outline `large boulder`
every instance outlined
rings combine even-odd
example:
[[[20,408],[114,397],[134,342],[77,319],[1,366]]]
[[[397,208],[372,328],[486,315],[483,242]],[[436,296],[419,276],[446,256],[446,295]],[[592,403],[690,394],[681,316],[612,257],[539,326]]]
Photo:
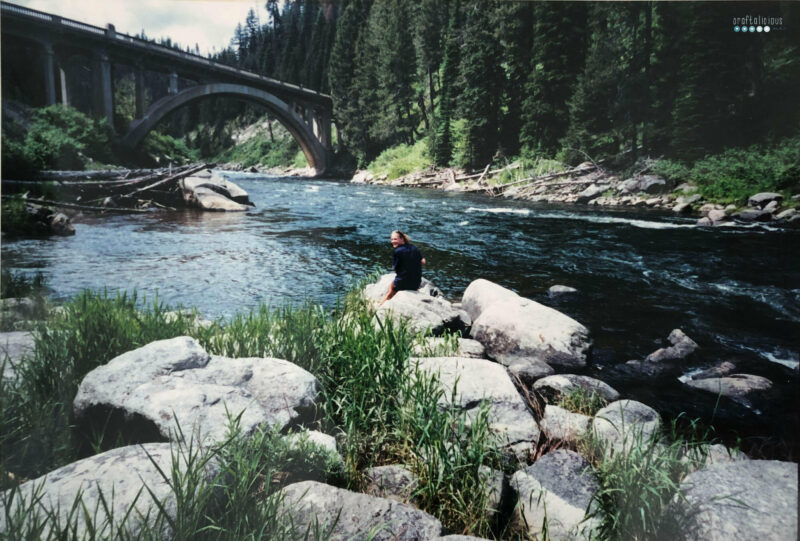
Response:
[[[591,430],[607,456],[617,453],[627,453],[634,447],[641,444],[645,445],[649,443],[652,438],[657,438],[661,425],[660,417],[656,411],[642,403],[631,400],[620,400],[610,404],[597,412],[592,422]]]
[[[476,414],[483,403],[488,404],[490,428],[500,437],[500,444],[510,449],[517,457],[524,458],[527,452],[538,440],[540,432],[536,421],[503,367],[490,361],[481,359],[450,357],[412,359],[411,369],[437,376],[439,382],[444,392],[440,396],[440,407],[447,407],[454,405],[466,411],[468,415]],[[454,388],[458,393],[453,397]]]
[[[596,184],[592,184],[582,191],[577,195],[576,203],[585,204],[603,194],[608,188],[608,186],[601,186]]]
[[[18,489],[7,490],[0,495],[0,505],[4,510],[0,515],[0,534],[12,529],[19,531],[34,527],[37,521],[47,521],[44,531],[26,538],[49,538],[47,534],[55,534],[53,527],[55,522],[65,531],[74,531],[74,538],[82,539],[91,533],[92,539],[116,538],[121,535],[126,538],[138,539],[143,529],[158,533],[160,539],[171,539],[174,533],[168,523],[175,520],[177,511],[176,495],[170,485],[174,467],[178,466],[181,475],[186,475],[190,460],[184,449],[172,449],[169,443],[150,443],[119,448],[75,462],[21,485]],[[211,481],[218,471],[215,461],[209,460],[200,473],[200,480]],[[74,505],[79,497],[85,509],[74,512]],[[162,508],[167,516],[160,516]],[[88,524],[84,514],[88,513]],[[194,463],[199,463],[195,456]]]
[[[428,330],[433,334],[440,334],[446,330],[456,331],[464,329],[469,319],[463,311],[456,308],[441,295],[441,291],[424,278],[418,291],[398,291],[393,298],[379,306],[375,316],[382,321],[390,319],[396,322],[407,321],[414,331],[421,332]],[[395,275],[391,273],[383,276],[376,284],[372,284],[366,287],[364,292],[366,297],[373,301],[380,301],[385,295]]]
[[[485,349],[481,343],[472,339],[458,338],[456,344],[454,344],[456,351],[453,352],[450,344],[446,343],[446,338],[442,337],[426,337],[423,342],[415,345],[412,351],[412,355],[419,356],[435,357],[444,356],[451,356],[475,358],[486,358]]]
[[[386,499],[350,491],[311,481],[305,481],[284,487],[280,510],[289,516],[296,533],[301,534],[307,531],[313,531],[318,526],[324,538],[333,541],[341,540],[366,539],[377,541],[419,541],[432,539],[441,535],[442,525],[436,518],[409,505]]]
[[[545,377],[535,382],[533,386],[534,390],[543,396],[547,402],[552,403],[556,402],[564,395],[577,391],[582,390],[588,393],[593,393],[607,401],[612,401],[617,400],[620,396],[618,392],[606,383],[592,377],[572,374],[560,374]]]
[[[368,468],[363,472],[366,484],[365,494],[397,501],[407,503],[411,502],[413,495],[419,484],[419,479],[413,472],[403,465],[387,465]]]
[[[546,528],[547,539],[555,540],[590,539],[592,530],[599,525],[599,517],[586,518],[594,494],[600,487],[588,461],[576,452],[565,450],[558,450],[547,454],[530,466],[517,472],[511,478],[511,487],[518,492],[519,500],[514,512],[514,525],[520,530],[534,538],[540,538]]]
[[[578,322],[556,310],[520,296],[512,291],[486,280],[479,279],[472,282],[465,291],[462,301],[462,306],[472,319],[471,335],[483,344],[489,357],[507,366],[544,363],[564,367],[581,367],[585,365],[588,351],[591,346],[588,330]]]
[[[89,429],[105,428],[112,433],[118,432],[135,441],[149,441],[193,435],[200,440],[221,441],[225,439],[229,426],[229,418],[241,414],[239,425],[244,433],[249,433],[261,426],[282,428],[299,422],[306,416],[311,416],[319,390],[319,382],[308,372],[284,360],[269,358],[248,358],[232,359],[209,355],[192,337],[178,337],[152,343],[121,355],[87,374],[79,388],[73,404],[75,416],[79,424]]]
[[[585,366],[591,343],[588,330],[575,320],[556,310],[529,300],[523,304],[517,301],[497,302],[482,311],[480,316],[474,321],[471,333],[473,337],[484,345],[490,358],[509,366],[522,362],[526,359],[538,360],[548,364],[564,368],[579,368]]]
[[[624,181],[619,184],[617,189],[622,193],[629,193],[633,194],[641,192],[649,194],[661,194],[670,191],[671,186],[668,181],[660,177],[652,175],[646,175],[638,177],[633,177]]]
[[[185,203],[189,206],[205,210],[228,211],[247,211],[252,206],[247,193],[237,185],[218,175],[204,176],[196,175],[183,178],[178,182]]]
[[[673,538],[694,541],[748,541],[756,539],[766,541],[794,540],[798,538],[798,468],[796,463],[764,460],[741,461],[717,463],[687,475],[681,484],[681,497],[676,497],[670,508],[670,514],[676,524],[680,525]]]
[[[11,382],[17,380],[16,371],[17,367],[24,358],[33,355],[35,347],[35,341],[32,333],[21,331],[8,332],[0,333],[0,362],[3,366],[2,379]]]

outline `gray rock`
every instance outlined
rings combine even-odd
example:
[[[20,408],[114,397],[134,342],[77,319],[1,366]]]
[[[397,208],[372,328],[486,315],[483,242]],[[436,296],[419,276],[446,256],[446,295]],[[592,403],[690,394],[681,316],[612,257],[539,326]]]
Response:
[[[553,374],[555,371],[550,365],[536,358],[505,356],[500,356],[497,360],[502,364],[507,365],[508,372],[512,377],[517,379],[523,386],[530,387],[539,379]]]
[[[424,339],[423,343],[415,345],[411,353],[416,356],[432,356],[436,357],[452,355],[453,356],[473,358],[486,358],[485,349],[481,343],[472,339],[457,338],[458,343],[457,350],[454,354],[446,348],[445,339],[440,337],[429,337]]]
[[[431,541],[488,541],[487,539],[464,535],[446,535],[448,536],[438,537]]]
[[[485,482],[487,508],[486,511],[486,516],[490,521],[500,512],[506,493],[506,488],[505,477],[502,471],[492,469],[486,466],[481,466],[479,472]]]
[[[440,407],[449,407],[454,405],[466,411],[468,416],[477,414],[482,403],[488,403],[490,428],[498,435],[500,444],[512,448],[528,449],[538,440],[540,432],[535,420],[503,366],[487,360],[450,357],[412,359],[411,367],[422,372],[436,375],[444,391],[440,397]],[[458,391],[453,401],[453,389]]]
[[[11,382],[16,381],[16,368],[24,358],[32,356],[35,348],[35,341],[32,333],[23,331],[8,332],[0,333],[0,362],[3,366],[2,379]]]
[[[714,225],[714,223],[710,218],[706,216],[701,218],[697,220],[696,225],[706,227]]]
[[[242,413],[239,426],[246,435],[261,426],[284,427],[297,422],[313,411],[320,383],[308,372],[284,360],[269,358],[249,358],[231,359],[209,355],[192,337],[179,337],[152,343],[121,355],[87,374],[79,388],[73,404],[75,416],[79,423],[91,428],[110,419],[108,430],[124,432],[135,437],[136,425],[148,439],[158,433],[162,438],[174,439],[180,437],[175,428],[179,422],[184,436],[192,435],[199,440],[223,441],[229,428],[229,417]]]
[[[713,222],[711,223],[721,222],[727,219],[727,215],[725,211],[720,209],[713,209],[709,211],[707,217]]]
[[[551,298],[559,296],[566,294],[576,293],[578,290],[574,288],[568,286],[562,285],[553,285],[548,290],[548,294]]]
[[[733,216],[744,221],[755,221],[764,222],[772,220],[772,214],[768,212],[758,209],[745,209],[738,213]]]
[[[682,195],[676,198],[676,203],[681,204],[685,203],[691,205],[693,205],[703,200],[703,197],[699,194],[693,194],[691,195]]]
[[[474,282],[465,293],[463,304],[473,318],[472,336],[483,344],[489,356],[509,366],[520,363],[526,358],[542,361],[550,365],[565,367],[581,367],[585,365],[588,351],[591,346],[588,330],[581,324],[558,311],[517,295],[494,284],[495,288],[484,287],[481,295],[467,295]],[[498,292],[497,297],[502,300],[488,301],[482,297],[492,289]],[[479,313],[476,319],[473,313]]]
[[[649,194],[661,194],[669,191],[669,183],[663,178],[651,175],[646,175],[639,177],[634,177],[621,182],[618,186],[618,190],[623,193],[634,193],[643,192]]]
[[[721,377],[714,377],[703,379],[695,379],[684,382],[685,385],[691,388],[727,397],[744,404],[749,404],[749,400],[754,394],[767,391],[772,388],[772,382],[766,378],[760,376],[748,374],[732,374],[732,375]]]
[[[751,196],[748,199],[748,206],[753,207],[764,208],[768,204],[774,201],[778,201],[779,202],[783,200],[783,196],[781,194],[772,192],[762,192]]]
[[[407,321],[413,330],[419,332],[429,330],[434,334],[440,334],[446,330],[457,331],[463,329],[470,321],[465,312],[456,308],[448,301],[443,298],[441,291],[424,278],[418,291],[398,291],[393,298],[377,308],[376,317],[382,321],[390,319],[396,322]],[[364,293],[367,299],[378,302],[383,299],[395,275],[391,273],[381,277],[379,281],[366,287]]]
[[[598,411],[593,420],[591,428],[595,436],[603,446],[605,454],[626,453],[638,443],[644,443],[657,436],[661,423],[660,418],[657,412],[644,404],[631,400],[621,400],[612,403]]]
[[[678,214],[687,214],[691,212],[692,208],[691,204],[686,202],[678,203],[674,206],[673,205],[672,211]]]
[[[619,393],[605,382],[586,376],[570,374],[560,374],[546,377],[539,380],[532,387],[543,396],[548,403],[556,403],[562,395],[582,389],[590,393],[594,393],[608,401],[613,401],[619,399]]]
[[[667,362],[681,361],[686,359],[700,347],[680,329],[674,329],[667,338],[672,345],[666,348],[661,348],[650,354],[645,359],[646,362],[658,362],[662,363]]]
[[[158,520],[159,510],[153,498],[160,502],[170,520],[175,520],[177,509],[176,497],[169,484],[174,466],[178,465],[182,474],[187,472],[187,456],[177,449],[172,451],[169,443],[149,443],[119,448],[75,462],[21,485],[18,493],[8,490],[0,494],[0,505],[9,512],[0,513],[0,536],[9,526],[7,520],[18,508],[26,508],[21,499],[30,503],[38,491],[42,497],[22,519],[30,525],[53,513],[63,527],[68,524],[75,528],[75,538],[82,539],[91,531],[87,526],[82,512],[69,513],[79,495],[96,529],[91,538],[116,538],[123,532],[132,539],[136,539],[145,525],[160,532],[161,539],[170,539],[174,535],[167,520]],[[209,460],[201,474],[209,482],[218,472],[215,461]],[[35,538],[47,538],[48,527]],[[129,513],[127,521],[121,522],[133,505],[134,510]],[[108,508],[102,503],[101,494],[105,498]]]
[[[527,300],[516,293],[499,285],[484,279],[477,279],[470,283],[463,294],[462,303],[462,307],[469,315],[474,322],[486,308],[495,303],[502,302],[515,302],[521,305],[525,304]]]
[[[417,476],[404,466],[398,465],[389,465],[385,466],[372,467],[364,470],[364,474],[366,485],[365,493],[369,495],[401,502],[407,503],[411,502],[414,492],[417,488],[419,483]]]
[[[775,216],[776,219],[781,220],[787,220],[793,217],[797,214],[797,210],[794,208],[790,208],[781,212]]]
[[[593,418],[586,415],[571,412],[558,406],[547,404],[545,408],[544,414],[539,423],[541,430],[550,441],[561,441],[568,444],[575,444],[579,441],[587,434]]]
[[[718,210],[722,210],[723,207],[720,205],[712,203],[707,203],[703,205],[697,210],[704,216],[708,216],[711,211]]]
[[[690,380],[697,380],[722,377],[731,374],[736,371],[736,367],[732,362],[725,361],[691,376]]]
[[[195,175],[183,178],[178,183],[182,191],[184,200],[188,205],[208,210],[230,210],[234,211],[249,210],[248,205],[252,206],[247,192],[234,183],[217,174],[212,174],[208,177]]]
[[[336,439],[332,436],[318,431],[308,430],[309,431],[294,432],[285,436],[291,448],[297,448],[308,444],[312,444],[320,448],[325,450],[332,455],[339,456],[337,446]]]
[[[543,525],[546,525],[547,537],[553,541],[589,538],[593,529],[600,524],[599,517],[585,518],[594,494],[600,486],[587,460],[577,453],[567,450],[558,450],[547,454],[530,466],[515,473],[511,480],[511,486],[519,495],[518,503],[514,511],[514,525],[526,534],[538,539],[543,534]]]
[[[375,541],[414,541],[430,539],[441,536],[442,524],[434,517],[409,505],[382,498],[353,492],[312,481],[305,481],[287,486],[283,490],[284,497],[281,503],[281,510],[290,516],[296,533],[302,533],[319,525],[325,539],[340,541],[368,538]]]
[[[764,212],[774,213],[778,210],[779,206],[779,202],[774,200],[765,205],[763,208]]]
[[[681,484],[682,497],[674,499],[669,511],[670,516],[679,527],[673,538],[694,541],[750,541],[755,539],[767,541],[781,541],[798,539],[798,469],[796,463],[764,460],[751,460],[715,464],[687,475]]]
[[[582,191],[577,195],[576,203],[581,204],[585,204],[603,194],[608,188],[608,186],[600,186],[593,184],[588,187]]]

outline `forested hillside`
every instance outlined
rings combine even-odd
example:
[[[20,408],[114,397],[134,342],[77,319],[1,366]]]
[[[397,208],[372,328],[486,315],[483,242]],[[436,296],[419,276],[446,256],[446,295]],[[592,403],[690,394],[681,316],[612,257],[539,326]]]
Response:
[[[356,0],[341,2],[305,0],[282,5],[273,0],[266,3],[268,20],[260,22],[253,13],[236,31],[234,45],[219,55],[220,60],[332,94],[343,143],[362,165],[390,146],[426,138],[436,163],[481,167],[494,158],[521,154],[555,156],[571,161],[612,156],[664,155],[690,161],[706,154],[797,134],[800,118],[800,6],[792,3],[757,4],[758,13],[783,20],[768,33],[734,33],[733,18],[753,12],[755,4],[664,2],[535,2]]]

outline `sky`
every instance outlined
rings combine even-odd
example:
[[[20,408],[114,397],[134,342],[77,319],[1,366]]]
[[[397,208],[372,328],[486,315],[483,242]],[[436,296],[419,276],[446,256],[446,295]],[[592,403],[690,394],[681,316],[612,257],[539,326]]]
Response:
[[[220,51],[229,45],[237,23],[243,23],[251,7],[263,22],[266,18],[263,0],[11,0],[12,3],[102,27],[111,22],[118,32],[134,35],[144,30],[149,39],[168,37],[177,42],[185,49],[187,45],[194,51],[195,44],[199,45],[200,53],[204,55],[214,51]]]

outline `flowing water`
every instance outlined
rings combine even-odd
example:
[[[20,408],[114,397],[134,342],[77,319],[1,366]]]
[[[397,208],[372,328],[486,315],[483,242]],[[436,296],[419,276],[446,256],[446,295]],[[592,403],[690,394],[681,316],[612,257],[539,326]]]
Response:
[[[248,192],[256,208],[246,213],[165,212],[141,215],[75,216],[75,237],[40,240],[3,240],[2,265],[15,271],[44,273],[56,298],[68,298],[83,289],[136,290],[175,306],[197,307],[207,318],[229,316],[266,302],[274,306],[311,300],[331,307],[348,285],[378,267],[388,273],[391,261],[390,231],[402,228],[428,259],[425,275],[456,301],[473,279],[486,278],[568,314],[590,328],[595,343],[588,372],[667,413],[682,411],[707,416],[714,403],[696,393],[685,391],[677,380],[657,383],[628,378],[620,363],[643,357],[662,345],[672,328],[681,328],[703,348],[685,372],[726,360],[736,363],[738,371],[766,376],[776,384],[769,406],[751,405],[721,419],[720,423],[745,435],[760,432],[793,444],[797,437],[797,383],[800,360],[800,232],[775,230],[765,226],[696,229],[693,219],[646,211],[603,211],[575,206],[558,207],[436,191],[349,184],[337,181],[266,177],[253,174],[225,173]],[[552,300],[546,290],[556,283],[576,287],[579,293]]]

